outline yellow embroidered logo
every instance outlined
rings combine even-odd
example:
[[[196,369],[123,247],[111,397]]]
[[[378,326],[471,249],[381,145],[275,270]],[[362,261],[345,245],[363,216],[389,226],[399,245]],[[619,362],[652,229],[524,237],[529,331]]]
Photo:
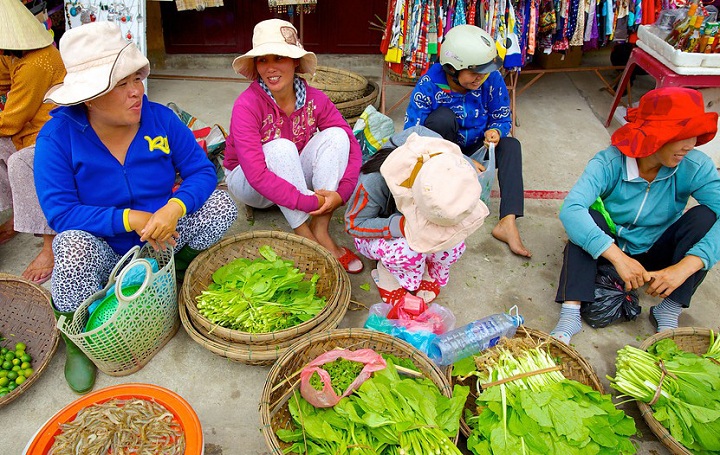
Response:
[[[166,154],[170,154],[170,150],[168,142],[167,137],[158,136],[154,138],[150,138],[149,136],[144,136],[144,139],[148,141],[149,147],[149,151],[153,151],[159,149]]]

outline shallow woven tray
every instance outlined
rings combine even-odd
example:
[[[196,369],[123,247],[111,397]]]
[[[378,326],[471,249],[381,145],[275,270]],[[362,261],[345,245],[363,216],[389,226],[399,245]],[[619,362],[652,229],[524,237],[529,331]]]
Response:
[[[272,367],[267,377],[259,405],[261,421],[261,430],[273,455],[283,454],[283,449],[290,446],[276,438],[275,431],[282,428],[292,428],[292,419],[286,403],[292,395],[292,391],[299,385],[299,372],[304,366],[322,353],[338,348],[355,349],[370,348],[379,353],[393,354],[398,357],[410,359],[422,373],[436,384],[443,396],[452,397],[452,390],[442,371],[421,352],[402,340],[380,332],[364,329],[353,328],[351,329],[339,329],[304,337],[285,352]],[[453,442],[457,443],[457,436]]]
[[[599,392],[604,394],[604,389],[592,367],[575,349],[557,340],[544,332],[521,325],[517,330],[514,338],[523,337],[529,337],[535,341],[542,342],[547,342],[551,356],[562,366],[561,372],[566,378],[575,380],[588,386]],[[475,415],[477,394],[476,378],[470,378],[464,381],[460,381],[451,376],[452,368],[448,368],[447,373],[450,383],[462,385],[470,387],[470,392],[465,407]],[[470,435],[471,429],[462,416],[460,428],[465,437]]]
[[[184,305],[180,305],[180,320],[185,330],[191,338],[206,349],[220,356],[249,365],[263,366],[272,364],[293,344],[299,339],[292,339],[276,344],[258,344],[250,345],[231,342],[219,338],[192,323],[188,316],[187,310]],[[319,324],[302,336],[306,337],[318,333],[324,333],[329,330],[336,328],[342,320],[348,308],[350,299],[351,283],[346,274],[342,276],[343,282],[340,292],[342,296],[331,314]]]
[[[180,294],[179,301],[187,307],[188,316],[196,327],[203,327],[206,332],[228,341],[241,344],[275,345],[284,341],[293,340],[317,326],[332,313],[337,305],[347,309],[347,302],[339,302],[341,298],[349,301],[349,296],[340,290],[344,282],[341,276],[346,273],[335,257],[328,251],[318,244],[295,234],[278,231],[252,231],[222,240],[198,256],[189,266]],[[243,257],[253,259],[259,257],[258,248],[264,245],[270,245],[279,256],[293,261],[298,269],[306,273],[306,279],[310,279],[315,272],[320,275],[315,294],[326,298],[326,306],[313,318],[291,328],[267,333],[250,333],[221,327],[200,314],[197,308],[196,298],[212,281],[212,274],[222,266],[237,258]]]
[[[686,327],[672,330],[666,330],[656,334],[646,339],[638,348],[646,351],[651,346],[662,339],[669,338],[673,339],[679,348],[685,351],[701,355],[706,353],[710,345],[711,330],[707,328]],[[658,421],[654,417],[652,408],[648,404],[638,401],[636,401],[641,414],[645,421],[652,431],[660,441],[664,445],[674,454],[683,455],[693,455],[691,452],[671,436],[668,430]]]
[[[300,75],[307,80],[309,85],[322,91],[336,104],[358,99],[363,97],[368,83],[367,79],[359,74],[337,68],[322,66],[317,66],[315,75],[304,74]]]
[[[32,385],[45,370],[57,347],[59,336],[53,311],[50,292],[42,287],[16,276],[0,273],[0,332],[7,340],[0,342],[0,347],[13,348],[18,341],[26,344],[26,351],[32,358],[32,366],[34,373],[12,392],[0,398],[0,408],[17,398]]]
[[[337,104],[335,105],[350,125],[360,116],[367,106],[375,104],[379,93],[379,85],[371,80],[365,88],[364,96],[358,99]]]

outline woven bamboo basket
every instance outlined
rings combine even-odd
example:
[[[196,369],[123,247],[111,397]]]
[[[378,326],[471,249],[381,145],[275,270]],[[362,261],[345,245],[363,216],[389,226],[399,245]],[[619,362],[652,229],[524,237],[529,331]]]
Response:
[[[666,330],[656,334],[646,339],[639,347],[639,349],[646,350],[655,343],[666,338],[672,338],[680,349],[689,352],[701,355],[706,353],[710,346],[711,334],[711,330],[707,328],[686,327],[672,330]],[[692,455],[692,453],[675,439],[671,435],[667,429],[658,421],[654,417],[652,408],[648,404],[638,401],[637,404],[642,416],[650,429],[660,441],[664,445],[669,449],[671,453],[679,455]]]
[[[379,85],[371,80],[365,88],[364,96],[359,99],[336,104],[336,106],[345,119],[352,125],[362,113],[368,105],[374,105],[377,99],[379,92]]]
[[[415,84],[418,80],[420,76],[410,76],[406,73],[404,65],[403,68],[403,73],[401,74],[394,70],[388,65],[387,71],[387,75],[392,81],[400,83],[411,84]]]
[[[191,338],[206,349],[218,355],[234,361],[257,366],[269,365],[276,361],[297,339],[291,339],[274,344],[243,344],[227,341],[207,332],[203,327],[196,326],[189,318],[187,309],[184,305],[180,305],[180,320],[185,330]],[[308,336],[328,331],[337,327],[344,317],[349,305],[351,288],[351,284],[347,274],[341,275],[343,283],[340,289],[338,302],[326,319],[302,336]]]
[[[0,346],[14,350],[15,344],[21,342],[26,343],[26,352],[33,358],[32,365],[34,373],[12,392],[0,398],[0,407],[4,406],[17,398],[31,386],[45,370],[51,359],[57,347],[59,336],[54,315],[49,291],[40,286],[16,276],[0,273],[0,332],[7,340],[0,342]]]
[[[354,350],[366,348],[372,349],[379,353],[392,354],[398,357],[412,360],[416,367],[429,379],[433,381],[444,396],[452,397],[452,389],[442,371],[421,352],[409,344],[399,339],[383,333],[365,329],[351,328],[333,330],[304,337],[290,348],[275,362],[267,377],[259,405],[262,432],[273,455],[281,455],[288,445],[277,438],[275,432],[279,429],[292,428],[292,420],[287,403],[292,394],[299,386],[299,373],[307,364],[321,354],[334,349],[341,348]],[[453,442],[457,443],[457,436]]]
[[[305,74],[300,75],[306,79],[309,85],[322,91],[336,104],[363,98],[368,82],[366,78],[356,73],[337,68],[322,66],[317,66],[315,75]]]
[[[204,327],[207,331],[224,340],[244,344],[274,344],[296,338],[309,331],[325,319],[332,312],[340,297],[345,296],[339,291],[343,281],[340,276],[345,272],[340,264],[331,253],[318,244],[295,234],[278,231],[252,231],[224,239],[201,254],[192,262],[187,271],[180,297],[187,309],[189,317],[196,326]],[[212,274],[222,266],[237,258],[243,257],[253,259],[260,257],[258,250],[262,245],[270,245],[280,257],[292,260],[297,268],[306,274],[308,280],[316,273],[320,275],[315,294],[326,299],[326,305],[320,313],[310,320],[290,328],[268,333],[249,333],[222,327],[212,322],[200,314],[197,308],[196,299],[212,282]]]
[[[597,375],[591,365],[576,350],[552,337],[547,333],[520,325],[514,337],[528,337],[538,344],[545,344],[555,361],[562,366],[561,372],[566,378],[575,380],[588,386],[599,392],[604,394],[604,389]],[[471,378],[461,381],[451,376],[452,368],[448,368],[447,373],[450,383],[462,385],[470,387],[470,392],[465,407],[475,415],[477,394],[476,378]],[[461,431],[466,437],[470,435],[471,430],[463,416],[460,427]]]

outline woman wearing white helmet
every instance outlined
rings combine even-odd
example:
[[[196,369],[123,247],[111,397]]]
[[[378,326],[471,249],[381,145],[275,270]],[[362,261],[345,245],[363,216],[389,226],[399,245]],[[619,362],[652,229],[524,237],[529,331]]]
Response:
[[[482,167],[478,162],[485,158],[479,150],[486,143],[495,143],[498,178],[502,197],[500,205],[500,220],[491,233],[494,237],[508,244],[512,252],[530,258],[531,252],[523,245],[515,219],[523,216],[524,206],[521,145],[517,139],[508,136],[512,123],[508,92],[502,76],[498,71],[503,62],[490,35],[480,28],[472,25],[460,25],[451,29],[446,35],[440,51],[439,62],[431,66],[418,82],[412,93],[406,114],[404,129],[420,124],[435,131],[446,139],[458,143],[464,154],[471,157],[480,171]]]

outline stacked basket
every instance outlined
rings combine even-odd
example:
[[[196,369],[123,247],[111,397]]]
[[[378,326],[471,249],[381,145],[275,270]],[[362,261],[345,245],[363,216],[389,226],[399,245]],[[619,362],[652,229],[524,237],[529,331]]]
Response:
[[[252,231],[225,239],[208,249],[193,261],[187,271],[179,297],[180,317],[183,326],[192,339],[215,354],[250,365],[270,365],[291,345],[304,336],[327,331],[337,327],[347,311],[350,299],[351,284],[346,272],[332,254],[318,244],[297,235],[278,231]],[[197,298],[212,282],[212,274],[222,266],[238,258],[254,259],[260,256],[258,250],[262,245],[269,245],[281,257],[292,261],[308,280],[315,274],[321,276],[317,283],[316,295],[326,299],[325,307],[313,318],[294,327],[269,333],[249,333],[222,327],[212,322],[200,313],[197,307]]]
[[[576,350],[550,336],[544,332],[520,325],[514,337],[528,337],[537,345],[545,345],[549,353],[562,368],[560,372],[567,378],[577,381],[590,387],[603,394],[604,389],[592,367]],[[447,373],[451,383],[470,387],[470,393],[466,402],[465,409],[474,415],[476,414],[477,387],[476,386],[477,378],[472,377],[460,382],[457,377],[450,376],[453,368],[448,368]],[[460,427],[462,433],[466,436],[470,435],[471,430],[463,417]]]
[[[301,76],[307,79],[309,85],[324,92],[336,106],[345,119],[352,125],[357,119],[367,106],[375,103],[379,93],[379,88],[377,84],[369,81],[360,74],[336,68],[322,66],[318,66],[314,75],[305,74]]]
[[[280,441],[275,434],[278,429],[291,429],[292,419],[287,403],[293,392],[299,388],[299,373],[307,364],[323,353],[336,349],[346,349],[355,350],[369,348],[380,354],[391,354],[403,359],[410,359],[423,375],[435,383],[442,394],[447,397],[452,397],[452,390],[441,370],[421,352],[406,342],[384,333],[363,329],[340,329],[315,334],[304,338],[295,344],[280,357],[269,372],[263,391],[259,406],[262,432],[272,454],[282,454],[289,444]]]

